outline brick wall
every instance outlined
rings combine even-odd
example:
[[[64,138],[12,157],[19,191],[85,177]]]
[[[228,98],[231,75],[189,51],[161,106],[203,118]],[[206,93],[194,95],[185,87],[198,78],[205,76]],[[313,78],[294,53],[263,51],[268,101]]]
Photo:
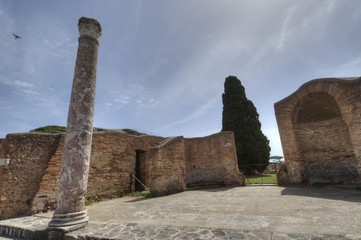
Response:
[[[116,131],[93,132],[92,148],[87,193],[87,198],[106,199],[122,196],[135,189],[136,181],[131,175],[135,175],[137,152],[141,155],[140,160],[143,164],[141,176],[143,183],[155,193],[161,195],[185,191],[186,181],[200,183],[220,183],[229,185],[242,184],[242,176],[238,171],[233,133],[229,132],[223,132],[202,138],[186,139],[182,137],[168,138],[144,135],[135,135],[123,133]],[[43,134],[28,133],[24,134],[9,134],[2,143],[0,149],[0,158],[10,158],[10,163],[0,167],[0,218],[3,219],[20,215],[25,215],[55,209],[58,195],[58,186],[61,169],[61,164],[64,140],[64,134]]]
[[[135,151],[139,149],[146,150],[150,147],[156,145],[165,138],[152,136],[137,136],[126,134],[120,134],[117,132],[95,132],[93,135],[87,193],[86,197],[101,200],[120,197],[134,189],[134,180],[130,178],[130,174],[135,172]],[[64,139],[64,134],[58,143],[56,152],[50,158],[39,188],[32,205],[32,212],[43,212],[56,208],[58,193],[58,185],[60,176],[62,155]]]
[[[91,159],[89,176],[87,197],[95,197],[103,199],[118,197],[130,192],[130,190],[134,190],[134,179],[130,178],[130,174],[135,174],[135,170],[136,150],[140,150],[147,151],[151,147],[159,144],[164,138],[160,137],[146,136],[136,136],[125,134],[121,134],[114,132],[116,133],[94,133],[93,138]]]
[[[242,184],[242,176],[238,170],[237,160],[233,132],[221,132],[207,137],[197,138],[185,139],[185,156],[186,178],[186,184],[189,186],[201,184]]]
[[[275,111],[290,183],[306,183],[311,184],[316,182],[327,183],[353,183],[360,182],[361,165],[361,100],[360,83],[361,79],[319,79],[313,80],[303,85],[295,92],[286,98],[275,104]]]
[[[162,142],[157,147],[151,148],[147,155],[147,166],[149,175],[148,175],[146,183],[150,188],[151,191],[156,194],[159,195],[169,194],[184,191],[185,189],[185,166],[184,143],[184,137],[176,137],[174,138],[169,138]]]
[[[59,139],[59,135],[53,134],[14,134],[6,136],[6,144],[5,155],[10,158],[10,162],[2,168],[2,176],[0,198],[0,214],[1,218],[11,217],[20,215],[29,214],[33,199],[37,192],[43,175],[47,165],[48,160],[56,149],[54,147]]]

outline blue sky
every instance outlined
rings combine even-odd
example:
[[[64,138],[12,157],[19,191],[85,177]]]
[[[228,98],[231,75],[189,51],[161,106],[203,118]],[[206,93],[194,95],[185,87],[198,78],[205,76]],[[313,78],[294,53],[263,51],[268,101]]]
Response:
[[[76,0],[53,1],[45,0],[0,0],[0,137],[16,132],[25,132],[43,125],[66,125],[67,114],[79,35],[77,27],[78,19],[83,16],[98,19],[104,31],[100,41],[97,76],[97,87],[94,126],[106,128],[131,128],[163,136],[182,135],[186,137],[204,136],[220,131],[222,123],[222,98],[224,79],[231,74],[237,76],[245,87],[247,96],[255,105],[259,113],[263,131],[271,141],[272,155],[282,155],[282,151],[275,118],[273,104],[289,95],[305,82],[315,78],[361,76],[361,1],[355,0],[175,0]],[[21,35],[21,39],[15,40],[11,33]]]

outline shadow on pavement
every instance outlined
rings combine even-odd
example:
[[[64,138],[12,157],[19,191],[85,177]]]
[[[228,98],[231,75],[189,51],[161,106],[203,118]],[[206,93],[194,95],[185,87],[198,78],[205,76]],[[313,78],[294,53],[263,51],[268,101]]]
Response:
[[[234,188],[239,187],[241,186],[236,186],[232,187],[228,186],[212,185],[207,185],[205,186],[201,186],[189,187],[188,186],[187,191],[198,191],[215,192],[222,192],[227,191]]]
[[[187,191],[197,191],[214,192],[221,192],[229,190],[235,188],[235,187],[214,186],[201,186],[203,187],[196,186],[198,187],[193,187],[187,188],[186,192]],[[134,197],[134,199],[126,201],[127,202],[140,202],[156,198],[159,198],[169,196],[167,195],[162,195],[160,196],[141,197]],[[168,194],[171,195],[181,194],[183,192],[179,192],[179,193]],[[240,186],[235,186],[238,187]]]
[[[319,198],[335,200],[343,201],[356,202],[361,202],[361,190],[358,189],[356,185],[351,186],[333,185],[323,185],[325,186],[313,187],[297,187],[293,186],[291,187],[287,187],[283,190],[281,192],[282,195],[292,195],[310,197],[315,198]]]

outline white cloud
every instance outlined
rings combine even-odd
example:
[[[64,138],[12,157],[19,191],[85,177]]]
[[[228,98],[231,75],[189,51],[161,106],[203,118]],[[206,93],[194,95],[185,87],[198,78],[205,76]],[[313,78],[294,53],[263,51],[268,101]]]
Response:
[[[186,123],[191,121],[202,116],[213,107],[216,102],[219,101],[219,96],[211,98],[202,106],[197,108],[195,108],[193,112],[187,116],[186,116],[183,118],[170,123],[162,126],[162,127],[159,128],[159,131],[164,131],[168,129],[172,128],[178,125]]]
[[[134,84],[130,84],[125,87],[123,86],[119,87],[122,89],[127,89],[123,91],[116,90],[112,91],[110,98],[112,99],[109,103],[109,100],[104,103],[107,109],[107,112],[116,112],[120,109],[126,107],[126,106],[133,109],[133,114],[139,115],[138,109],[142,109],[143,112],[145,108],[146,109],[151,109],[156,108],[160,101],[158,100],[147,91],[146,91],[142,85]]]
[[[114,99],[114,102],[118,104],[120,104],[120,106],[123,106],[129,104],[130,100],[130,96],[124,95],[120,95],[120,96]]]
[[[4,94],[0,99],[17,99],[20,105],[33,109],[40,106],[47,111],[57,108],[66,114],[68,99],[63,92],[70,92],[70,86],[66,84],[71,81],[74,68],[71,64],[75,60],[78,35],[76,21],[84,13],[99,20],[103,28],[103,35],[100,40],[98,65],[97,100],[100,122],[108,124],[139,125],[139,128],[152,130],[160,124],[167,123],[165,133],[181,129],[183,123],[194,132],[203,131],[198,123],[212,112],[219,112],[224,78],[233,74],[240,78],[248,93],[252,94],[263,114],[269,114],[272,101],[282,92],[282,96],[289,94],[305,81],[304,76],[341,75],[356,75],[361,67],[359,54],[361,50],[358,41],[361,4],[356,1],[335,1],[331,0],[317,1],[259,0],[195,1],[175,1],[170,3],[162,1],[146,2],[107,1],[103,2],[90,0],[88,5],[81,1],[69,3],[57,2],[37,4],[24,2],[15,5],[0,3],[0,29],[2,33],[0,37],[0,80]],[[208,118],[207,129],[218,129],[219,120]],[[13,31],[23,35],[22,41],[15,41],[11,35]],[[275,124],[273,120],[266,124],[271,129]],[[33,11],[27,11],[30,6]]]
[[[290,26],[289,27],[291,17],[292,17],[296,9],[296,6],[294,6],[288,9],[287,9],[286,13],[287,13],[284,21],[282,25],[282,27],[281,34],[276,47],[277,50],[282,50],[287,40],[287,36]]]
[[[15,86],[18,86],[22,88],[32,88],[35,86],[31,83],[23,81],[15,80],[14,83]]]
[[[159,101],[152,98],[148,99],[146,99],[142,97],[136,100],[137,106],[137,107],[142,108],[155,108],[159,103]]]
[[[361,70],[360,72],[361,66],[361,54],[356,54],[358,55],[353,58],[349,59],[350,60],[334,68],[324,70],[323,73],[323,74],[327,76],[340,77],[348,77],[361,76]]]

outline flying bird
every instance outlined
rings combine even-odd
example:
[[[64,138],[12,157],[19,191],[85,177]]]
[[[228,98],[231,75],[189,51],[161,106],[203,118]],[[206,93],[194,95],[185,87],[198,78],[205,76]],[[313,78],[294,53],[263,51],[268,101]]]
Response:
[[[15,38],[15,40],[20,39],[22,37],[13,33],[13,35]]]

